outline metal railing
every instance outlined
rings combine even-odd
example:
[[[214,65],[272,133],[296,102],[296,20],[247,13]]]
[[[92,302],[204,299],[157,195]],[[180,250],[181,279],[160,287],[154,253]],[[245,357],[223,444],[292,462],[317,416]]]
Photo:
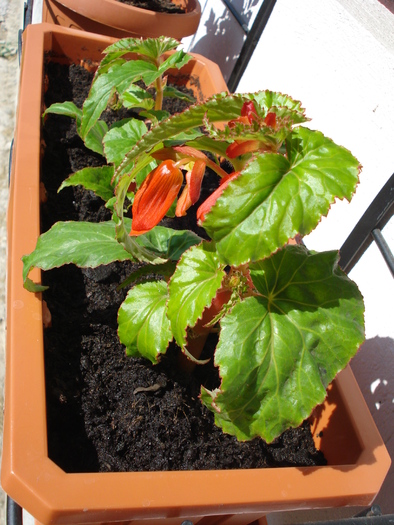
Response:
[[[347,274],[353,268],[370,245],[374,241],[379,249],[394,278],[394,258],[390,248],[384,237],[382,230],[394,213],[394,173],[377,195],[356,225],[340,249],[340,266]]]
[[[243,30],[246,36],[246,38],[234,67],[227,83],[228,88],[231,93],[235,91],[249,62],[252,55],[260,39],[261,35],[265,28],[277,1],[275,0],[264,0],[250,29],[249,28],[247,23],[242,16],[234,7],[229,0],[222,0],[240,26]]]

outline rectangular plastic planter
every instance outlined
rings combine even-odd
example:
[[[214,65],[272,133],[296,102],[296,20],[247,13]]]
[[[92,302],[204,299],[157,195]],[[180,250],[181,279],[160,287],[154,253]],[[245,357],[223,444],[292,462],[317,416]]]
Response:
[[[42,307],[41,296],[30,293],[23,288],[21,256],[33,250],[39,233],[40,132],[43,90],[43,59],[78,62],[83,59],[99,60],[101,51],[113,41],[109,38],[45,24],[28,27],[24,34],[19,104],[12,168],[8,217],[8,274],[6,378],[2,486],[11,497],[42,523],[97,523],[110,522],[157,523],[158,519],[167,525],[180,525],[184,519],[191,519],[195,525],[241,525],[249,523],[273,511],[370,504],[382,485],[390,464],[390,459],[350,369],[345,369],[334,381],[324,405],[316,409],[313,418],[313,431],[317,444],[324,452],[329,464],[323,467],[209,471],[67,474],[48,458],[45,401]],[[198,55],[180,73],[198,77],[202,90],[197,97],[207,96],[226,89],[218,67]],[[41,277],[37,271],[32,277],[36,282]]]

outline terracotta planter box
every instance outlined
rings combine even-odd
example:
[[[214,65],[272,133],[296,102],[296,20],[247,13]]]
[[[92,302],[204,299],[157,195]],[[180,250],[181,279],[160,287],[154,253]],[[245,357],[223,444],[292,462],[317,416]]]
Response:
[[[316,410],[312,420],[316,443],[324,452],[329,464],[323,467],[259,469],[245,470],[67,474],[48,458],[45,401],[42,310],[41,297],[23,289],[21,256],[34,250],[39,231],[40,131],[43,89],[43,57],[49,55],[52,60],[78,61],[82,58],[99,59],[101,51],[112,41],[108,38],[45,24],[28,26],[23,36],[22,70],[17,125],[13,158],[8,219],[8,311],[3,462],[1,472],[3,489],[18,503],[42,523],[92,523],[115,522],[152,523],[156,519],[165,520],[165,525],[180,525],[185,518],[202,524],[239,525],[247,524],[273,511],[370,504],[382,484],[390,464],[390,459],[349,367],[339,374],[329,391],[326,402]],[[226,88],[217,66],[196,56],[181,72],[191,75],[198,75],[206,96]],[[32,279],[40,280],[36,269]]]
[[[160,13],[135,7],[113,0],[43,0],[42,22],[54,23],[61,26],[79,29],[117,38],[129,36],[156,37],[164,35],[179,39],[194,34],[197,30],[201,15],[201,8],[198,0],[175,0],[174,2],[184,8],[186,12],[181,14],[175,13]]]

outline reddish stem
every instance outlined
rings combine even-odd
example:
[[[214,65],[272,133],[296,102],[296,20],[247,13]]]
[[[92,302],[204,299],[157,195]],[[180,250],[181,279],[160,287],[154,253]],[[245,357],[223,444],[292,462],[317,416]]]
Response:
[[[212,329],[212,326],[205,326],[208,324],[218,315],[224,304],[228,302],[231,296],[231,290],[226,290],[220,289],[212,301],[211,306],[205,309],[201,318],[191,330],[190,334],[187,338],[187,342],[186,349],[197,361],[200,357],[208,336]],[[194,370],[196,363],[188,358],[184,353],[180,353],[178,362],[180,369],[190,374]]]

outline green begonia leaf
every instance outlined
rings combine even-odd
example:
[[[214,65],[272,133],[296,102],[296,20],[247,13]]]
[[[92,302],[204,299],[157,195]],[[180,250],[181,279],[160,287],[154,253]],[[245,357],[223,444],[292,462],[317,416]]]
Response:
[[[81,267],[95,267],[115,261],[134,260],[131,254],[126,251],[115,239],[115,225],[112,221],[97,223],[68,221],[70,222],[58,222],[38,238],[35,250],[31,253],[22,257],[23,265],[23,276],[24,282],[33,266],[43,270],[47,270],[71,263]]]
[[[107,161],[116,165],[119,165],[125,155],[141,138],[146,133],[147,128],[144,122],[136,119],[128,119],[125,121],[121,121],[110,129],[104,138],[104,150]]]
[[[61,191],[65,187],[81,185],[87,189],[93,191],[96,195],[100,197],[105,201],[107,201],[114,197],[114,188],[111,182],[114,172],[114,166],[100,166],[102,167],[85,168],[69,176],[60,186],[58,191]]]
[[[103,52],[108,56],[121,56],[120,53],[123,55],[127,53],[136,53],[154,61],[161,57],[164,53],[175,49],[179,46],[179,42],[175,38],[164,36],[157,38],[148,38],[144,39],[131,37],[122,39],[107,47]]]
[[[167,70],[175,67],[179,69],[185,65],[192,58],[191,55],[187,55],[183,50],[176,51],[160,64],[159,69],[161,75],[165,74]]]
[[[168,118],[169,114],[167,111],[163,110],[158,110],[153,109],[149,110],[143,110],[138,114],[141,116],[151,121],[152,125],[156,125],[163,120],[167,118]]]
[[[239,265],[251,261],[256,261],[266,257],[279,248],[298,233],[305,235],[309,233],[316,227],[322,216],[327,214],[336,197],[350,199],[358,183],[359,163],[348,150],[335,144],[321,133],[300,127],[295,129],[287,138],[287,157],[273,153],[260,154],[252,160],[239,177],[233,180],[218,199],[206,217],[203,225],[210,236],[217,244],[217,249],[223,261],[229,264]]]
[[[79,126],[81,121],[82,115],[82,110],[77,107],[73,102],[69,101],[54,103],[43,112],[43,119],[49,114],[56,114],[69,117],[75,119],[77,123],[77,127]]]
[[[214,412],[216,422],[224,431],[232,434],[241,440],[247,440],[259,435],[270,443],[288,427],[297,427],[326,396],[326,388],[336,375],[356,352],[364,337],[363,299],[355,284],[337,266],[338,252],[310,253],[302,246],[289,246],[267,259],[251,265],[251,277],[259,295],[249,297],[235,306],[221,321],[221,334],[215,357],[222,381],[220,388],[212,392],[203,389],[202,396],[203,402]]]
[[[88,96],[84,103],[82,119],[80,130],[80,134],[83,140],[95,124],[106,107],[112,95],[116,92],[121,95],[132,83],[139,79],[143,79],[148,84],[152,83],[160,74],[158,70],[153,64],[138,60],[121,63],[117,63],[104,73],[96,77],[93,83]]]
[[[103,156],[103,146],[102,142],[104,137],[108,130],[107,124],[103,121],[97,120],[84,139],[86,147]],[[44,117],[48,114],[56,114],[70,117],[76,119],[77,133],[81,136],[80,132],[82,119],[82,111],[72,102],[67,101],[62,103],[54,103],[44,112],[43,117]]]
[[[173,339],[169,321],[166,315],[166,305],[168,298],[168,289],[165,281],[152,282],[144,283],[134,286],[128,293],[118,312],[118,332],[120,340],[126,347],[126,351],[129,356],[140,357],[144,357],[150,360],[153,364],[157,363],[159,355],[165,353],[169,343]]]
[[[203,137],[203,134],[201,130],[197,129],[193,129],[185,132],[181,133],[170,140],[166,141],[164,141],[164,146],[166,147],[170,147],[178,145],[182,145],[186,142],[192,142],[200,137]]]
[[[196,102],[196,101],[195,97],[194,97],[188,93],[181,91],[173,86],[170,86],[166,85],[163,90],[163,93],[164,97],[175,98],[176,98],[188,101],[192,103]]]
[[[213,243],[205,242],[192,248],[184,253],[169,284],[170,296],[168,303],[168,315],[176,342],[183,349],[186,344],[186,327],[193,327],[201,316],[205,308],[209,306],[221,285],[222,280],[225,274],[223,266],[220,262]]]
[[[267,111],[274,107],[281,108],[288,108],[292,113],[290,114],[294,115],[293,111],[298,114],[297,122],[299,123],[307,120],[304,114],[305,112],[300,101],[295,100],[289,96],[281,93],[268,90],[264,90],[251,94],[251,98],[262,108]]]
[[[138,238],[141,245],[160,255],[162,258],[171,260],[178,261],[182,254],[191,247],[201,243],[202,239],[198,235],[191,231],[187,230],[175,230],[161,226],[157,226]]]
[[[122,94],[123,106],[127,108],[131,108],[135,107],[140,108],[151,109],[154,105],[154,98],[149,92],[142,88],[138,86],[133,84]]]
[[[86,136],[84,140],[85,146],[95,152],[101,154],[99,155],[104,155],[103,146],[103,139],[108,131],[107,123],[99,119],[90,130]]]
[[[116,239],[116,227],[114,222],[110,221],[97,223],[68,221],[56,223],[53,227],[38,238],[35,250],[31,253],[22,257],[23,265],[23,279],[26,286],[35,291],[40,291],[28,278],[28,274],[33,267],[37,267],[43,270],[48,270],[66,264],[72,263],[80,267],[95,267],[116,261],[133,260],[131,261],[146,260],[140,254],[151,254],[153,263],[163,263],[166,259],[177,260],[183,252],[191,246],[202,241],[198,236],[189,231],[175,230],[162,227],[157,227],[146,234],[134,239],[135,247],[134,253],[128,252]],[[128,218],[125,222],[127,227],[131,229],[131,222]]]

